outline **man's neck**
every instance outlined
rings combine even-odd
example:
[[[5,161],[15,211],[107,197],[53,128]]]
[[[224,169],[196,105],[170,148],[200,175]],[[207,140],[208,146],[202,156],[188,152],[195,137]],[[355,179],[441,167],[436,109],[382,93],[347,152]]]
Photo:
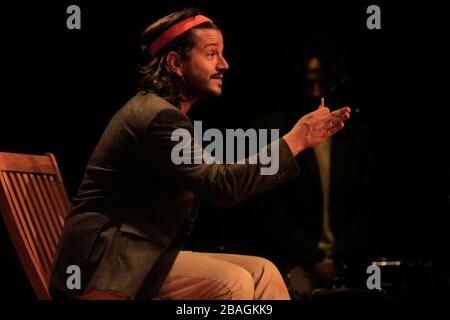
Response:
[[[189,111],[193,104],[197,99],[198,98],[192,97],[187,97],[187,95],[183,94],[181,96],[180,108],[182,112],[186,113]]]

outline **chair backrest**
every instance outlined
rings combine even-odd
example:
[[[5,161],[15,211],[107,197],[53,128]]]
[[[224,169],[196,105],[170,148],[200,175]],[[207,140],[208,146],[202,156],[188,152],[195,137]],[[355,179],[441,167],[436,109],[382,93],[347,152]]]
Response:
[[[3,216],[6,226],[21,262],[36,294],[38,299],[51,299],[48,289],[48,284],[53,260],[62,230],[64,219],[70,209],[70,203],[55,158],[52,154],[40,155],[30,155],[0,152],[0,210]]]

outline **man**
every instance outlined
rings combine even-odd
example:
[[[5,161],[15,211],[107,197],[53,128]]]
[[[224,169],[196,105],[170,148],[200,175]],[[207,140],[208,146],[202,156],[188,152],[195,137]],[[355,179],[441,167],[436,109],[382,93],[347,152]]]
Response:
[[[73,199],[75,206],[67,218],[54,264],[50,286],[54,297],[84,299],[290,299],[283,280],[275,266],[267,260],[257,257],[187,252],[181,250],[192,229],[200,196],[222,205],[231,205],[291,178],[299,172],[294,156],[303,150],[319,143],[342,128],[345,120],[349,118],[349,107],[332,113],[324,106],[302,118],[287,135],[267,148],[279,151],[279,173],[273,176],[260,174],[261,164],[174,164],[170,154],[178,142],[171,140],[174,130],[185,129],[192,132],[192,124],[185,114],[198,99],[221,95],[223,76],[229,66],[222,54],[224,46],[221,31],[196,9],[188,9],[168,15],[157,21],[144,31],[141,44],[150,55],[150,62],[143,69],[142,90],[125,105],[112,119],[100,140],[88,164],[79,192]],[[81,288],[68,289],[66,269],[70,264],[79,266],[82,273]]]

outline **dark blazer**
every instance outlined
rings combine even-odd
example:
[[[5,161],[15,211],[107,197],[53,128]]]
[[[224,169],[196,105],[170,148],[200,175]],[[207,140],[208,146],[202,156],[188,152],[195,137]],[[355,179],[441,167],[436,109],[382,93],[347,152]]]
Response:
[[[208,164],[175,165],[171,160],[171,151],[178,142],[171,141],[171,134],[175,129],[184,128],[193,133],[192,123],[183,112],[156,95],[139,93],[115,114],[104,132],[89,161],[78,193],[73,199],[74,208],[67,218],[54,263],[50,284],[51,291],[54,297],[64,296],[68,293],[77,295],[88,293],[93,289],[118,291],[127,294],[131,299],[150,298],[157,293],[178,253],[188,237],[193,226],[200,197],[221,205],[229,206],[280,183],[296,175],[299,169],[284,139],[279,140],[280,163],[278,173],[274,175],[260,175],[260,164]],[[69,265],[78,265],[81,269],[82,289],[67,290],[66,283],[68,276],[66,270]]]

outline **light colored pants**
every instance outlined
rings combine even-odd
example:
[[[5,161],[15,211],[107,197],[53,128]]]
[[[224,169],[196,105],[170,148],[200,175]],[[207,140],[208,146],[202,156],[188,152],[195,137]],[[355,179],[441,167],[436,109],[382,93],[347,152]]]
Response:
[[[268,260],[260,257],[230,254],[193,252],[189,251],[181,251],[175,261],[171,270],[166,278],[156,299],[189,300],[290,300],[289,294],[283,279],[275,265]]]

